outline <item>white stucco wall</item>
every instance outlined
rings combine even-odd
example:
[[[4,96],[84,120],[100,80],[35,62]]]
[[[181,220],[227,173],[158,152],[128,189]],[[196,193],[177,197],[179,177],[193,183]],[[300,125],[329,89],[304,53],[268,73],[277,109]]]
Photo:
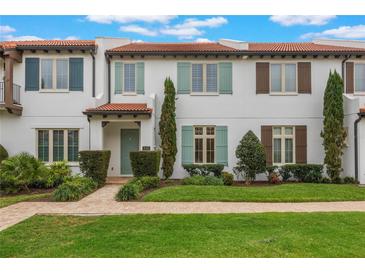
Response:
[[[359,179],[360,183],[365,185],[365,118],[363,118],[359,124],[359,164],[358,162],[359,170]]]

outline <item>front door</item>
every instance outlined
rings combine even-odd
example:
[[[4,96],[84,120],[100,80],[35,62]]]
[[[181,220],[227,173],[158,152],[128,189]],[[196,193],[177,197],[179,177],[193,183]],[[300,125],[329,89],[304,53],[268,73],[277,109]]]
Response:
[[[138,151],[139,149],[139,129],[121,129],[121,174],[124,175],[132,175],[132,171],[130,159],[129,154],[132,151]]]

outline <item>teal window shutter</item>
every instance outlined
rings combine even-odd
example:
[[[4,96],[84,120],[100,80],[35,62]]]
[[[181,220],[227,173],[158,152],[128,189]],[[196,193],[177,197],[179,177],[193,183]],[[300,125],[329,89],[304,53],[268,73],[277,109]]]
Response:
[[[226,166],[228,166],[228,139],[227,126],[217,126],[216,129],[216,159],[217,164],[222,164]]]
[[[182,126],[182,164],[192,164],[193,162],[193,127],[191,126]]]
[[[115,62],[115,81],[114,88],[115,90],[115,94],[120,94],[122,93],[123,83],[123,63],[121,62]]]
[[[84,81],[83,72],[83,58],[70,58],[69,61],[69,90],[72,91],[83,91],[83,85]]]
[[[144,94],[144,63],[142,62],[140,62],[136,64],[136,68],[137,84],[137,94]]]
[[[25,61],[25,91],[39,91],[39,58],[26,58]]]
[[[232,94],[232,63],[219,63],[219,93],[222,94]]]
[[[180,94],[189,94],[191,89],[191,63],[187,62],[178,62],[177,65],[177,93]]]

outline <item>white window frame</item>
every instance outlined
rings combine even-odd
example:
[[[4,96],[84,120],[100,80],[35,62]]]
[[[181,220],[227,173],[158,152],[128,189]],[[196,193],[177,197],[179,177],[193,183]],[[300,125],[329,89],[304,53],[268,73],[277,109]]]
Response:
[[[295,141],[296,143],[295,136],[295,126],[285,125],[287,126],[273,126],[272,129],[272,161],[273,165],[277,165],[278,166],[288,164],[294,164],[296,163],[296,159],[295,154],[296,156]],[[286,163],[285,160],[285,139],[286,139],[290,137],[293,141],[293,162],[291,163]],[[279,163],[274,161],[274,139],[281,139],[281,162]],[[286,135],[285,130],[285,128],[292,128],[294,134],[290,135]],[[276,128],[281,128],[281,134],[277,136],[274,132],[275,127]]]
[[[219,95],[219,63],[215,62],[200,62],[196,61],[191,63],[190,86],[190,95],[202,95],[207,96],[212,95],[214,96]],[[193,71],[192,66],[195,64],[199,64],[203,65],[203,90],[200,92],[193,92]],[[207,90],[207,64],[213,64],[217,65],[217,90],[216,92],[208,91]]]
[[[355,80],[356,72],[356,65],[365,65],[365,62],[354,62],[354,74],[353,76],[354,80],[353,78],[354,93],[352,94],[356,95],[365,96],[365,90],[363,91],[356,91],[356,78]]]
[[[69,62],[69,58],[59,57],[40,57],[40,71],[39,76],[40,92],[58,93],[59,92],[69,92],[69,68],[70,70]],[[58,89],[57,86],[57,60],[67,60],[68,81],[66,89]],[[52,60],[52,88],[43,89],[42,86],[42,60]]]
[[[59,130],[63,130],[63,134],[64,142],[63,141],[64,158],[63,160],[74,165],[76,164],[77,166],[78,162],[74,162],[68,161],[68,131],[71,130],[76,130],[78,133],[78,139],[79,151],[80,149],[80,129],[78,128],[37,128],[36,131],[36,155],[38,159],[38,144],[39,146],[38,139],[38,134],[40,130],[46,131],[50,132],[48,134],[49,141],[48,139],[48,162],[44,162],[46,163],[50,163],[54,162],[53,159],[53,131]]]
[[[215,164],[216,162],[216,148],[215,150],[216,144],[216,126],[212,125],[197,125],[193,126],[193,163],[196,164],[202,164],[200,165],[209,164]],[[197,163],[195,160],[195,139],[203,139],[203,150],[202,148],[203,154],[203,162],[201,163]],[[210,163],[207,163],[207,139],[214,139],[214,162]],[[206,133],[206,129],[208,128],[210,127],[214,128],[214,135],[209,135]],[[203,128],[203,134],[201,135],[196,135],[195,132],[195,128]]]
[[[276,62],[270,62],[269,65],[269,71],[270,91],[270,95],[297,95],[298,93],[298,63],[296,62],[286,62],[278,61]],[[295,73],[296,71],[295,91],[286,91],[285,82],[285,65],[294,65],[296,66]],[[272,91],[272,74],[271,65],[281,65],[281,91]]]
[[[137,63],[135,62],[124,62],[124,61],[122,62],[123,68],[123,73],[122,77],[123,81],[122,93],[119,95],[137,95]],[[134,79],[135,85],[135,90],[133,91],[125,91],[125,65],[127,64],[134,64],[135,68],[135,75]],[[114,65],[113,67],[115,67]],[[114,74],[115,76],[115,73]],[[114,82],[115,84],[115,81]]]

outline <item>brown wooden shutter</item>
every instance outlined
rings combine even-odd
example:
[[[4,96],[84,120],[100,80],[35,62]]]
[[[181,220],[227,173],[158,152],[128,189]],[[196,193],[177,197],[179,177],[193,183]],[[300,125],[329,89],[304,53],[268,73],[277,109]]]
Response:
[[[302,93],[309,94],[311,93],[311,63],[309,62],[298,62],[298,93]]]
[[[296,157],[296,163],[300,164],[304,164],[307,163],[307,127],[305,126],[295,126],[295,145],[296,153],[295,151]]]
[[[272,126],[261,126],[261,141],[265,148],[266,158],[266,164],[269,166],[273,165],[272,164]]]
[[[346,65],[346,93],[354,93],[354,63],[352,62],[347,62]]]
[[[265,62],[257,62],[256,65],[256,94],[267,94],[269,93],[270,85],[269,66],[270,66],[269,63]]]

